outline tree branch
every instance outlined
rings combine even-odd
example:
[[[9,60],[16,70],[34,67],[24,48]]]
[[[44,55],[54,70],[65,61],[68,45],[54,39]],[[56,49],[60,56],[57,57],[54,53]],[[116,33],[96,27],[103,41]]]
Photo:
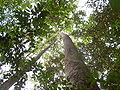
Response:
[[[0,90],[7,90],[16,82],[27,72],[30,71],[32,66],[28,64],[23,68],[23,70],[17,72],[11,77],[0,86]],[[34,64],[46,51],[50,48],[53,43],[51,44],[39,53],[35,58],[32,64]]]

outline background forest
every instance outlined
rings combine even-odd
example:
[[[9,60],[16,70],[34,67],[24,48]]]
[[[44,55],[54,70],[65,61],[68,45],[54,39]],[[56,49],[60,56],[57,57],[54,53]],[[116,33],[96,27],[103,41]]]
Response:
[[[85,58],[84,62],[85,62],[89,69],[91,70],[92,74],[96,80],[100,89],[107,90],[120,90],[120,0],[88,0],[85,6],[88,8],[92,8],[93,10],[89,17],[86,16],[86,12],[82,10],[78,10],[78,0],[0,0],[0,90],[7,90],[14,85],[13,90],[28,90],[24,88],[27,84],[28,79],[31,79],[34,85],[33,90],[79,90],[76,86],[72,86],[65,76],[64,71],[64,52],[62,39],[59,35],[60,31],[67,33],[72,39],[78,50],[80,50]]]

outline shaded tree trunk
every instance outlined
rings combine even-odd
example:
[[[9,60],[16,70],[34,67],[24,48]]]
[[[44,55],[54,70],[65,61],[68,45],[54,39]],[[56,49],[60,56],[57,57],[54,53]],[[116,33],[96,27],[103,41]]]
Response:
[[[29,64],[28,64],[23,68],[24,69],[16,73],[6,81],[0,86],[0,90],[7,90],[15,83],[27,72],[31,71],[31,67],[33,67]],[[49,49],[52,44],[50,45],[40,52],[34,59],[33,63],[31,64],[34,64],[45,52],[46,51]]]
[[[64,46],[65,52],[65,61],[64,59],[65,67],[65,73],[67,77],[73,85],[77,85],[81,88],[84,88],[86,90],[100,90],[98,86],[97,85],[96,81],[95,80],[92,76],[89,70],[83,61],[84,60],[84,56],[83,58],[82,53],[78,53],[78,50],[77,49],[68,35],[62,33]]]

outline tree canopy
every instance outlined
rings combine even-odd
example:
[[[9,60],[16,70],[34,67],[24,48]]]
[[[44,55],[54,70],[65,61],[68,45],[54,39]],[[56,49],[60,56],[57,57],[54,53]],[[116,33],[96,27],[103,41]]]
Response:
[[[120,25],[120,14],[119,0],[88,0],[86,4],[86,8],[91,8],[94,10],[90,15],[86,21],[86,12],[81,10],[77,10],[78,6],[77,3],[79,2],[76,0],[5,0],[1,0],[0,3],[0,68],[1,66],[0,75],[0,90],[8,90],[4,88],[4,84],[8,88],[14,85],[14,90],[20,90],[25,87],[26,83],[25,83],[28,79],[28,72],[32,74],[30,78],[35,82],[34,89],[53,90],[78,90],[77,86],[71,84],[65,76],[64,69],[64,58],[65,56],[63,52],[63,43],[61,42],[62,38],[58,35],[62,31],[68,33],[73,40],[78,50],[82,53],[84,57],[84,61],[92,73],[93,77],[95,78],[99,85],[100,89],[119,90],[120,86],[120,69],[119,71],[120,63],[120,29],[119,31]],[[5,66],[9,68],[9,70],[5,70]]]

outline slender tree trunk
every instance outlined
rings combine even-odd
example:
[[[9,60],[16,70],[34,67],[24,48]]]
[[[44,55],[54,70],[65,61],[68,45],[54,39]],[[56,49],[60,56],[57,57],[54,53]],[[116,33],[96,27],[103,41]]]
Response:
[[[29,64],[24,67],[26,68],[23,68],[23,70],[16,73],[6,81],[0,86],[0,90],[7,90],[16,82],[27,72],[31,71],[31,64],[30,66]],[[46,51],[49,49],[52,44],[50,45],[40,52],[34,59],[33,64],[42,56],[45,52]]]
[[[64,59],[65,67],[65,73],[67,77],[73,85],[77,85],[81,88],[84,88],[86,90],[100,90],[96,83],[95,79],[93,78],[89,70],[83,61],[84,60],[84,56],[83,58],[82,53],[78,53],[78,50],[77,49],[68,35],[62,33],[64,46],[65,52],[65,61]]]

